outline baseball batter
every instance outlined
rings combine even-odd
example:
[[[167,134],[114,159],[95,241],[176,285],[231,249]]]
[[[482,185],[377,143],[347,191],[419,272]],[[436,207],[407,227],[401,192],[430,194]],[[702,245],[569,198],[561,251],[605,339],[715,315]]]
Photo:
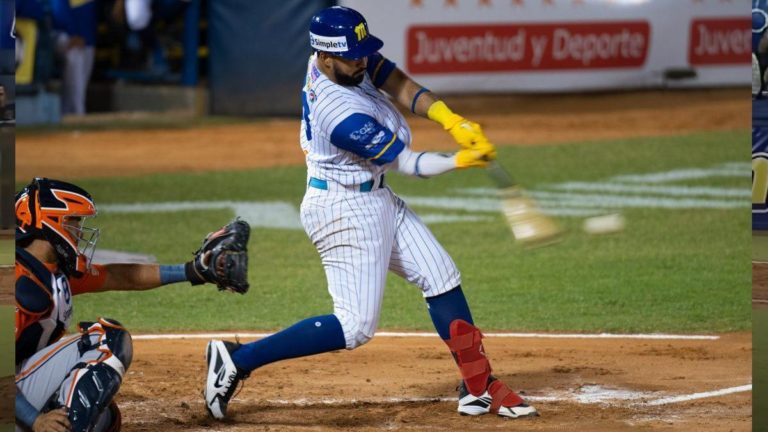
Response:
[[[320,11],[311,19],[309,39],[315,53],[310,57],[302,95],[303,111],[300,140],[308,168],[307,187],[300,211],[303,226],[321,256],[334,306],[333,314],[309,318],[267,338],[245,345],[224,341],[211,341],[207,348],[208,373],[205,390],[206,407],[215,418],[223,418],[237,383],[258,368],[275,361],[342,349],[355,349],[371,340],[378,325],[387,274],[391,271],[421,289],[436,329],[451,351],[462,376],[458,410],[460,414],[479,415],[491,412],[509,418],[538,415],[536,411],[491,374],[491,368],[461,288],[461,276],[454,262],[420,219],[386,184],[385,174],[392,169],[411,176],[430,177],[459,168],[484,167],[497,155],[494,146],[486,139],[479,126],[454,113],[426,89],[418,85],[379,52],[384,43],[370,33],[363,15],[346,7],[333,7]],[[440,123],[463,148],[454,154],[411,151],[411,129],[392,101]]]
[[[237,253],[221,254],[216,247],[208,249],[208,245],[226,246],[231,224],[207,237],[201,249],[189,263],[177,265],[127,264],[91,265],[90,260],[98,238],[98,229],[85,226],[85,220],[96,214],[96,207],[88,192],[70,183],[38,177],[16,196],[16,265],[15,270],[16,330],[16,431],[31,430],[36,432],[117,432],[121,426],[121,413],[113,400],[132,361],[132,344],[130,335],[119,322],[106,318],[78,324],[79,333],[66,335],[73,313],[72,297],[81,293],[115,290],[144,290],[176,282],[189,281],[194,284],[210,282],[225,288],[237,289],[239,285],[232,273],[224,275],[212,274],[209,269],[216,267],[210,264],[233,255],[230,273],[239,271]]]

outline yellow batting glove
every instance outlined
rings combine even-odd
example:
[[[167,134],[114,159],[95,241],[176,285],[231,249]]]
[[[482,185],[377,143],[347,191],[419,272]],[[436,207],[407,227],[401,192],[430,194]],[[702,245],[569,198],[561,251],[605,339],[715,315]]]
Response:
[[[457,143],[464,149],[472,148],[480,142],[487,140],[479,125],[466,119],[461,116],[454,113],[441,101],[437,101],[431,105],[427,113],[428,118],[441,124],[445,130],[449,132]]]
[[[456,153],[455,162],[457,168],[469,168],[476,167],[483,168],[487,166],[488,162],[493,161],[497,157],[495,146],[487,141],[476,143],[473,148],[460,150],[460,151]]]

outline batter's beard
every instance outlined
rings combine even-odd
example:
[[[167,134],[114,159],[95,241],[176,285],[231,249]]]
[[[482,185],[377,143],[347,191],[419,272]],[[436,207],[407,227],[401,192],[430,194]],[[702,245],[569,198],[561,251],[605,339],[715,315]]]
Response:
[[[334,71],[334,77],[337,83],[343,86],[357,86],[361,84],[364,78],[365,74],[364,72],[359,75],[359,77],[354,77],[356,76],[342,74],[337,71]]]

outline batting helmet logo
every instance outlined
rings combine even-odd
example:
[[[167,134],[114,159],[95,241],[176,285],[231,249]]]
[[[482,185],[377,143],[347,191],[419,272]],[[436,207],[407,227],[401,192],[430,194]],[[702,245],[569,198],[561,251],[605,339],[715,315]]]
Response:
[[[354,29],[357,39],[358,42],[365,38],[367,36],[367,32],[365,26],[365,24],[361,22],[361,23],[357,25]]]

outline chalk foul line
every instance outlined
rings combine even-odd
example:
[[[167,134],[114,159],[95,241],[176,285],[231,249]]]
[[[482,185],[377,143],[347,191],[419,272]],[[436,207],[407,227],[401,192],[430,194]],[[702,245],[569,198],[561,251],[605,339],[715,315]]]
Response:
[[[752,391],[752,385],[750,384],[717,390],[706,392],[695,393],[687,395],[671,396],[645,402],[641,405],[650,406],[658,406],[707,398],[743,392]]]
[[[720,335],[692,335],[670,334],[617,334],[609,333],[587,334],[524,333],[484,333],[484,337],[499,338],[541,338],[564,339],[637,339],[660,340],[720,340]],[[257,332],[220,332],[216,333],[158,334],[131,335],[134,340],[214,339],[230,339],[236,336],[242,339],[255,339],[269,337],[272,333]],[[430,332],[389,332],[384,331],[376,333],[376,337],[427,337],[431,338],[438,337],[436,333]]]
[[[598,386],[586,386],[579,389],[566,392],[558,392],[548,395],[523,395],[528,402],[566,402],[582,404],[600,404],[614,406],[630,406],[638,408],[667,405],[751,391],[752,384],[744,385],[705,392],[659,397],[660,392],[645,392],[617,389],[611,389]],[[303,398],[294,400],[266,400],[262,402],[272,405],[323,406],[362,404],[391,404],[416,403],[457,402],[458,397],[390,397],[383,398],[337,399],[333,398],[316,400]]]
[[[566,391],[554,391],[547,394],[523,394],[526,400],[533,403],[560,402],[587,405],[600,405],[616,407],[628,407],[641,409],[645,407],[663,406],[716,397],[752,391],[752,384],[738,386],[703,392],[675,395],[665,395],[661,392],[639,391],[611,388],[595,385],[583,386],[579,388]],[[258,403],[274,406],[299,406],[304,407],[327,406],[341,406],[366,404],[371,405],[391,405],[411,403],[428,403],[457,402],[458,397],[379,397],[377,398],[330,398],[312,399],[308,398],[286,399],[262,399]],[[128,405],[141,405],[145,403],[156,403],[151,401],[141,401],[139,402],[128,402]],[[249,399],[235,398],[235,400],[245,404],[253,401]]]

